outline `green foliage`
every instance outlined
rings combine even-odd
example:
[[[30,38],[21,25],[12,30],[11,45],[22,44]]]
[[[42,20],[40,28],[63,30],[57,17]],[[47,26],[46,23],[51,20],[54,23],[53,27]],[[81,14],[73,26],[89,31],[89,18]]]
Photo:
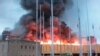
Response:
[[[72,56],[72,54],[70,53],[66,53],[61,56]]]

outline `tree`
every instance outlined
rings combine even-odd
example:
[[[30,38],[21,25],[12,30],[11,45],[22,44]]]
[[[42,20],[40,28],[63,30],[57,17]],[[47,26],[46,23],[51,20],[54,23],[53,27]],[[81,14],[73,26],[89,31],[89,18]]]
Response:
[[[61,56],[72,56],[72,53],[66,53]]]

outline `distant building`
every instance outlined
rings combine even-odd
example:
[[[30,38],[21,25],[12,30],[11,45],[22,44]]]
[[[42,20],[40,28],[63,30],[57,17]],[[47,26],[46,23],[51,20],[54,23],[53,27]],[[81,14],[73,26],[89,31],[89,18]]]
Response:
[[[9,28],[8,28],[6,28],[2,33],[2,40],[8,40],[9,36],[10,38],[11,32]]]
[[[31,42],[20,40],[11,40],[7,41],[0,41],[0,56],[40,56],[41,54],[41,47],[39,43],[37,42]],[[35,53],[38,52],[38,54]]]

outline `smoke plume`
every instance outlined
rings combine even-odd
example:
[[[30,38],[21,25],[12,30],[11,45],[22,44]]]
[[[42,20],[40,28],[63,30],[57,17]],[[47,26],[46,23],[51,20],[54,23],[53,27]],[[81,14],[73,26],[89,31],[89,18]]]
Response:
[[[40,0],[38,1],[38,5],[36,8],[36,1],[38,0],[21,0],[21,3],[20,3],[23,9],[24,8],[28,13],[22,16],[19,23],[20,24],[19,29],[17,27],[17,30],[15,28],[13,31],[15,31],[16,30],[16,34],[18,32],[20,32],[21,36],[20,35],[18,39],[22,40],[33,41],[38,41],[42,44],[51,44],[52,42],[51,37],[51,26],[50,21],[51,23],[50,19],[51,15],[51,0]],[[54,42],[52,43],[56,44],[72,44],[76,45],[74,44],[78,45],[80,44],[79,41],[79,37],[74,33],[73,33],[71,28],[67,26],[67,25],[64,21],[60,21],[60,19],[59,19],[67,7],[69,9],[73,4],[72,0],[53,0],[53,13],[54,13],[53,17],[54,15],[53,19],[54,17],[53,21],[54,25],[53,23]],[[96,44],[96,40],[95,37],[91,37],[91,43]],[[82,44],[88,44],[88,43],[87,39],[83,38],[82,40]],[[36,11],[38,11],[38,18],[36,18]],[[10,38],[8,39],[12,39],[10,35]],[[38,22],[36,21],[37,19],[38,21]],[[13,34],[15,35],[14,32]],[[19,35],[18,33],[17,35]],[[16,38],[12,38],[14,39]],[[37,8],[39,9],[36,9]]]
[[[20,20],[20,24],[26,28],[27,32],[25,38],[26,40],[30,40],[31,41],[32,40],[33,41],[37,39],[36,36],[36,32],[38,32],[39,37],[41,35],[42,36],[42,40],[46,40],[50,39],[50,23],[51,9],[51,0],[39,0],[38,3],[38,9],[35,8],[37,8],[36,5],[36,1],[38,0],[21,0],[21,4],[22,8],[23,8],[29,12],[28,14],[22,16],[22,18]],[[61,40],[59,39],[63,40],[68,38],[69,37],[69,33],[71,33],[71,29],[64,23],[66,22],[61,22],[59,19],[59,18],[64,11],[66,7],[71,7],[73,3],[72,4],[72,0],[53,0],[53,10],[54,16],[53,14],[54,18],[54,28],[55,42],[57,39]],[[42,26],[40,30],[40,25],[41,23],[43,27],[43,23],[44,21],[44,29]],[[38,18],[36,18],[36,11],[38,11]],[[43,22],[40,23],[41,22],[36,22],[36,20],[41,20]],[[62,38],[60,37],[63,36]],[[40,32],[41,30],[41,34]]]
[[[26,24],[30,21],[36,21],[36,0],[21,0],[21,5],[25,10],[30,11],[29,14],[24,15],[21,19],[21,22],[22,24]],[[44,12],[44,16],[45,20],[44,18],[45,22],[48,22],[51,15],[51,5],[50,7],[51,3],[51,0],[39,0],[38,5],[38,10],[37,8],[38,12],[38,18],[40,18],[40,15],[43,14]],[[59,17],[60,17],[60,16],[64,11],[66,7],[68,7],[72,6],[73,2],[72,4],[72,0],[53,0],[53,8],[54,16]],[[40,13],[40,5],[41,7],[41,14]],[[31,20],[30,18],[31,16]],[[28,19],[28,17],[29,17],[29,18]],[[23,23],[24,22],[26,23]]]

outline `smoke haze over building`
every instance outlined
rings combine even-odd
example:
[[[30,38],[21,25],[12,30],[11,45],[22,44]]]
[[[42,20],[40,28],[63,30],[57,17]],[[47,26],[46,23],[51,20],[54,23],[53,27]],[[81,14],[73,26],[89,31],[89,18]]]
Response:
[[[2,32],[5,27],[7,27],[14,28],[15,22],[18,22],[22,15],[26,14],[27,12],[21,8],[20,3],[15,0],[9,0],[11,1],[7,0],[0,0],[0,9],[1,7],[0,14],[0,26],[1,24],[0,29],[1,27],[0,32]],[[100,1],[98,0],[94,0],[96,1],[88,1],[89,15],[90,20],[91,18],[90,23],[91,23],[90,28],[90,35],[94,35],[94,33],[91,26],[92,26],[93,23],[95,26],[94,30],[95,28],[95,34],[97,38],[98,36],[98,40],[100,36],[99,35],[100,31],[99,27],[100,29],[99,25],[100,23],[99,22],[100,20],[99,19],[100,17],[98,15],[100,14],[98,12],[100,12],[99,9],[100,9],[99,5],[100,5],[98,2]],[[68,11],[69,10],[65,11],[69,13],[65,13],[65,14],[62,19],[65,21],[65,20],[69,22],[65,22],[67,23],[68,23],[68,24],[74,31],[75,32],[78,34],[78,30],[76,30],[77,28],[76,24],[77,26],[77,20],[78,22],[77,17],[77,4],[75,3],[78,3],[74,1],[72,9],[71,9]],[[82,35],[85,36],[86,34],[86,24],[85,26],[84,22],[87,23],[86,20],[86,8],[85,10],[86,6],[85,2],[87,1],[80,1],[80,4],[82,4],[80,7],[81,13],[81,17],[82,31]],[[95,23],[95,21],[97,17],[97,21]],[[95,6],[96,4],[96,8]],[[94,12],[95,10],[96,12]],[[74,23],[71,23],[72,22]]]

